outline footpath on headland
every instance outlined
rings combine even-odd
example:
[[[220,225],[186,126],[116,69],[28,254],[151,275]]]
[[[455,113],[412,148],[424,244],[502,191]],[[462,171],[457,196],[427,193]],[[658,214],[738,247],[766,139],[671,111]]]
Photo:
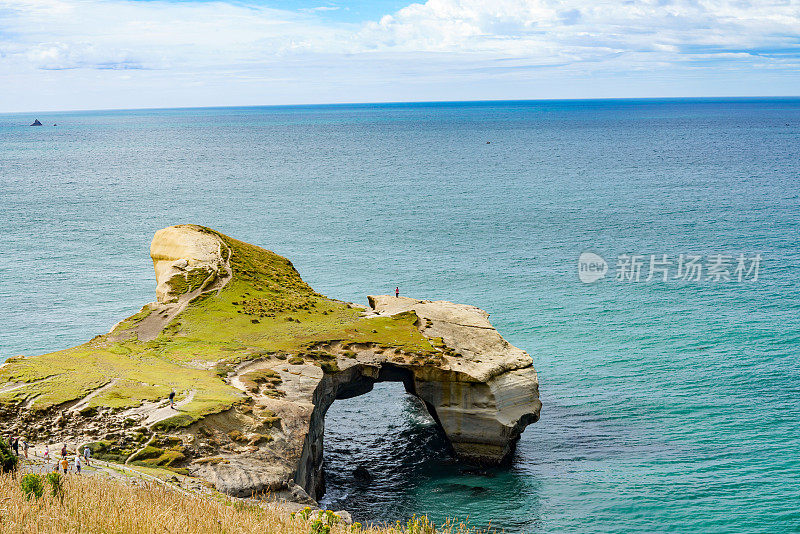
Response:
[[[90,477],[103,477],[134,485],[153,483],[183,494],[206,498],[222,499],[262,506],[289,514],[303,509],[307,506],[295,502],[273,499],[269,495],[247,498],[239,498],[220,493],[209,483],[199,478],[177,473],[171,470],[132,465],[127,465],[91,458],[86,462],[81,449],[82,445],[69,442],[47,444],[49,451],[49,458],[44,457],[45,445],[33,445],[29,449],[27,458],[22,452],[19,457],[18,474],[23,475],[28,473],[45,474],[56,471],[67,477],[85,476]],[[61,465],[61,451],[64,446],[67,450],[68,469],[65,475]],[[78,474],[75,464],[76,454],[81,457],[81,470]],[[345,516],[345,521],[350,522],[349,515],[341,512],[336,512]]]
[[[179,474],[168,470],[151,468],[140,466],[131,466],[90,458],[88,465],[81,454],[81,470],[78,474],[75,464],[75,457],[80,446],[76,447],[70,443],[54,443],[49,449],[49,458],[44,458],[45,446],[37,445],[30,448],[27,459],[23,454],[19,454],[19,465],[18,470],[20,474],[34,473],[39,474],[45,474],[58,470],[63,476],[64,472],[60,463],[63,458],[61,454],[62,447],[67,446],[67,458],[69,467],[65,476],[97,476],[121,480],[134,484],[138,481],[153,482],[186,494],[193,494],[206,497],[220,493],[201,480],[194,477]]]

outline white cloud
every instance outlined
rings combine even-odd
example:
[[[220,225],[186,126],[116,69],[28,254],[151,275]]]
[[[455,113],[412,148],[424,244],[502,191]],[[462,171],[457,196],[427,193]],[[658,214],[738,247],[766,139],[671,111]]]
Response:
[[[492,76],[529,80],[534,69],[550,69],[561,73],[590,72],[622,73],[681,66],[696,60],[707,67],[715,61],[744,68],[797,69],[800,51],[800,5],[794,0],[597,0],[433,0],[409,5],[376,21],[361,23],[324,22],[316,13],[334,7],[322,6],[305,11],[278,10],[235,2],[189,2],[114,0],[0,0],[0,75],[14,74],[16,79],[27,71],[136,69],[172,72],[195,77],[195,83],[228,77],[264,84],[277,80],[316,84],[320,98],[325,99],[325,81],[350,76],[376,81],[380,76],[419,83],[419,76],[438,84],[445,80],[481,80]]]
[[[302,9],[299,11],[306,12],[319,12],[336,11],[341,8],[338,6],[317,6],[319,7],[307,8]]]
[[[12,1],[0,2],[1,46],[11,58],[21,53],[44,68],[68,68],[97,66],[104,68],[115,62],[137,63],[143,68],[166,68],[189,64],[197,66],[211,66],[260,60],[303,49],[326,49],[323,44],[342,40],[341,32],[315,22],[310,17],[285,11],[220,2],[187,3],[86,0],[29,0],[24,2]]]
[[[605,53],[640,51],[679,51],[681,47],[702,46],[737,48],[798,46],[800,31],[800,7],[795,3],[783,1],[762,1],[752,2],[717,0],[595,1],[559,0],[497,0],[490,2],[475,0],[430,0],[424,4],[412,4],[367,26],[368,41],[381,48],[448,51],[483,51],[505,56],[522,56],[555,53],[569,58],[594,57],[593,48]]]
[[[7,0],[0,3],[0,25],[7,33],[4,49],[23,47],[28,59],[52,66],[60,62],[66,67],[105,65],[119,61],[139,62],[143,66],[161,68],[184,60],[198,65],[261,60],[299,52],[342,53],[425,51],[461,54],[486,53],[499,57],[526,57],[551,63],[554,57],[570,61],[593,60],[599,55],[638,51],[677,52],[692,46],[737,49],[796,46],[800,32],[800,7],[794,2],[705,0],[607,1],[588,2],[573,0],[430,0],[423,4],[412,4],[375,22],[360,25],[326,24],[301,13],[223,2],[142,2],[119,0]],[[322,5],[310,11],[337,9]]]

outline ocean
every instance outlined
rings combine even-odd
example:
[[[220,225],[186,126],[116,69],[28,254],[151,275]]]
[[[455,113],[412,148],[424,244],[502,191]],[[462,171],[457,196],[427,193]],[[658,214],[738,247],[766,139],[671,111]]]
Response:
[[[541,420],[524,431],[510,467],[485,469],[456,462],[423,408],[394,383],[380,384],[368,395],[334,403],[326,418],[326,507],[349,509],[359,521],[392,522],[425,513],[438,523],[448,518],[513,532],[791,532],[800,527],[800,98],[433,103],[0,114],[0,305],[0,357],[41,353],[80,344],[154,299],[154,278],[148,245],[156,229],[179,223],[198,223],[286,255],[315,290],[335,298],[366,304],[366,294],[388,294],[398,285],[403,295],[473,304],[487,310],[501,335],[530,353],[540,377]],[[604,277],[590,284],[579,279],[578,258],[588,251],[609,265]],[[357,465],[370,470],[372,482],[354,479]],[[45,127],[27,127],[37,117]]]

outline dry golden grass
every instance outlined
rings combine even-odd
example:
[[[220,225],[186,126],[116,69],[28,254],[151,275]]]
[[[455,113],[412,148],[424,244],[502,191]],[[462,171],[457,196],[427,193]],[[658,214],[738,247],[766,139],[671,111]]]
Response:
[[[18,534],[93,533],[140,534],[154,533],[209,534],[221,533],[230,534],[258,533],[263,534],[310,534],[314,532],[313,517],[307,520],[269,505],[255,505],[236,500],[185,494],[156,483],[137,481],[137,485],[109,478],[71,475],[65,478],[63,499],[52,497],[47,492],[40,498],[27,499],[20,488],[19,479],[3,473],[0,477],[0,532]],[[342,524],[334,525],[329,532],[335,534],[359,532],[365,534],[431,534],[437,531],[452,534],[473,532],[462,524],[435,530],[424,519],[386,528],[355,528]]]

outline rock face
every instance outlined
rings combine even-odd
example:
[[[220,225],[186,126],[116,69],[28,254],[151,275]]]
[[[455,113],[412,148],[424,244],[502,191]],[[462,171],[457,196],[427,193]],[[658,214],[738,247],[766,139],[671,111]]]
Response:
[[[177,302],[180,297],[202,289],[221,275],[226,276],[223,252],[227,255],[227,249],[222,241],[214,235],[201,232],[189,226],[174,226],[157,231],[151,243],[150,254],[154,265],[156,280],[156,295],[158,303],[165,304]]]
[[[538,397],[538,377],[531,358],[528,354],[504,340],[488,321],[488,313],[473,306],[455,304],[443,301],[420,301],[408,298],[385,296],[369,296],[370,306],[378,313],[391,315],[411,310],[423,321],[422,334],[429,338],[439,338],[460,357],[447,359],[444,365],[431,368],[425,367],[414,372],[414,393],[424,400],[435,419],[441,424],[457,455],[465,459],[483,463],[498,463],[508,458],[518,437],[527,425],[538,420],[541,404]]]
[[[257,491],[282,489],[281,481],[290,477],[298,482],[310,496],[318,498],[324,493],[323,456],[324,416],[334,401],[368,393],[378,381],[402,381],[407,392],[422,399],[430,414],[441,427],[460,459],[486,465],[496,465],[508,460],[521,433],[527,425],[538,420],[541,404],[538,398],[538,378],[528,354],[506,342],[490,324],[487,313],[475,307],[442,301],[425,301],[395,296],[368,296],[370,308],[364,310],[364,317],[388,317],[413,311],[418,318],[417,325],[423,335],[433,339],[445,349],[443,360],[433,365],[417,361],[400,351],[367,344],[346,345],[339,342],[321,345],[315,348],[335,356],[336,372],[326,372],[312,363],[293,364],[282,361],[255,361],[240,366],[232,377],[232,384],[245,390],[240,378],[266,369],[280,376],[283,397],[277,399],[250,392],[258,409],[278,414],[284,426],[270,449],[278,454],[265,455],[259,462],[251,455],[223,464],[210,465],[201,470],[201,474],[229,493],[244,495]],[[256,462],[263,467],[254,470]]]
[[[506,342],[489,322],[487,313],[473,306],[390,296],[368,296],[369,308],[325,298],[307,286],[287,259],[202,227],[185,225],[158,230],[150,247],[157,283],[157,301],[85,345],[38,357],[14,359],[0,369],[1,415],[12,429],[32,429],[28,439],[92,441],[98,452],[116,460],[186,470],[213,483],[218,490],[241,497],[266,492],[306,504],[324,493],[322,462],[325,413],[334,401],[368,393],[377,381],[402,381],[407,392],[421,399],[448,439],[457,458],[481,464],[500,464],[509,458],[522,431],[539,417],[538,380],[530,355]],[[170,410],[163,400],[171,389],[178,391],[178,410]]]
[[[368,296],[370,307],[365,316],[391,316],[412,311],[418,318],[417,326],[423,335],[434,340],[447,349],[442,361],[435,365],[417,364],[395,351],[383,352],[371,347],[361,348],[352,359],[337,362],[342,370],[334,375],[322,375],[312,392],[309,383],[303,400],[311,405],[309,427],[297,476],[311,494],[319,496],[324,490],[321,473],[324,424],[324,415],[334,400],[348,398],[370,392],[377,381],[398,381],[403,383],[407,392],[423,400],[431,416],[441,427],[460,459],[482,464],[500,464],[509,458],[520,435],[527,425],[538,420],[541,404],[538,398],[538,378],[528,354],[506,342],[490,324],[487,313],[473,306],[460,305],[442,301],[422,301],[405,297],[383,296]]]
[[[42,126],[42,124],[38,119],[34,119],[36,120],[29,126]]]

